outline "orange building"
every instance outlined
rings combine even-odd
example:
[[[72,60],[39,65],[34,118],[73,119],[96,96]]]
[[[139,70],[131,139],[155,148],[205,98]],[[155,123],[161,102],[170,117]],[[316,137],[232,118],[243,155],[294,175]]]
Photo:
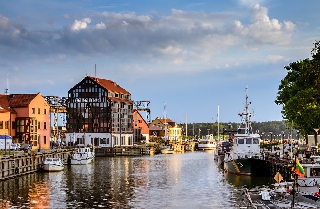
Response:
[[[149,141],[149,126],[145,120],[141,115],[137,109],[133,110],[133,137],[135,142],[139,142],[144,141],[148,143]]]
[[[14,142],[19,143],[26,143],[31,145],[33,149],[50,149],[50,106],[41,94],[37,93],[38,94],[0,94],[0,134],[7,134],[12,136]]]

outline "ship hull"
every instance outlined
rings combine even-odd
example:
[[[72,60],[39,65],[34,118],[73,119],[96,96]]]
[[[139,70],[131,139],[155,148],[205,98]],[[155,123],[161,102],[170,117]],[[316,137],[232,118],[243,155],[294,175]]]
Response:
[[[270,171],[270,164],[267,162],[263,160],[254,158],[241,158],[243,159],[239,159],[227,161],[224,162],[224,170],[227,172],[233,173],[241,175],[258,176],[268,176]]]

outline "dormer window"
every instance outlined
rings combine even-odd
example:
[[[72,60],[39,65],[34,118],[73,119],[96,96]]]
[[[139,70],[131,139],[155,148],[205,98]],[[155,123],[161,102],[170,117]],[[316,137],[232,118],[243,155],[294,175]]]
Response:
[[[115,96],[117,98],[120,96],[116,93]]]

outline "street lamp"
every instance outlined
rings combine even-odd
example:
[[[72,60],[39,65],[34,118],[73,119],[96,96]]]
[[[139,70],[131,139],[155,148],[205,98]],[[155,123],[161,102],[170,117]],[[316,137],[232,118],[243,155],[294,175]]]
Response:
[[[284,136],[284,131],[282,131],[282,136],[283,150],[283,156],[284,154],[285,147]]]
[[[314,128],[315,133],[316,131],[315,138],[315,146],[317,146],[317,137],[319,129],[320,128]]]
[[[274,132],[270,132],[270,136],[271,150],[272,153],[273,149],[273,140],[272,142],[273,138],[272,140],[272,133]]]
[[[6,138],[7,134],[6,132],[5,134],[5,156],[7,153],[7,149],[6,144],[7,146],[7,139],[6,141],[7,136]]]
[[[42,151],[41,150],[41,141],[40,138],[41,140],[41,136],[39,133],[38,136],[38,152]]]

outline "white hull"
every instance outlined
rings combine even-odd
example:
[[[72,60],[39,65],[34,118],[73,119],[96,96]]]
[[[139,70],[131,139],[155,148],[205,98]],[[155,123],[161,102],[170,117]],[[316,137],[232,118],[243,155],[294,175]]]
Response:
[[[216,147],[216,145],[208,144],[200,144],[202,145],[198,144],[198,149],[203,150],[214,150]]]
[[[41,166],[42,170],[51,172],[52,171],[62,171],[64,169],[64,165],[61,159],[59,158],[46,158]]]
[[[73,154],[72,153],[70,164],[73,165],[79,165],[88,164],[92,162],[94,158],[95,157],[94,152],[91,151],[90,148],[79,148],[77,152]]]
[[[92,162],[94,158],[91,158],[87,159],[71,159],[71,164],[74,165],[84,164],[88,164]]]
[[[170,148],[164,148],[166,149],[162,149],[161,152],[163,154],[173,154],[174,152],[174,150]]]
[[[55,171],[62,171],[64,168],[64,166],[55,165],[49,164],[44,164],[43,166],[43,170],[46,171],[50,171],[48,172]]]

